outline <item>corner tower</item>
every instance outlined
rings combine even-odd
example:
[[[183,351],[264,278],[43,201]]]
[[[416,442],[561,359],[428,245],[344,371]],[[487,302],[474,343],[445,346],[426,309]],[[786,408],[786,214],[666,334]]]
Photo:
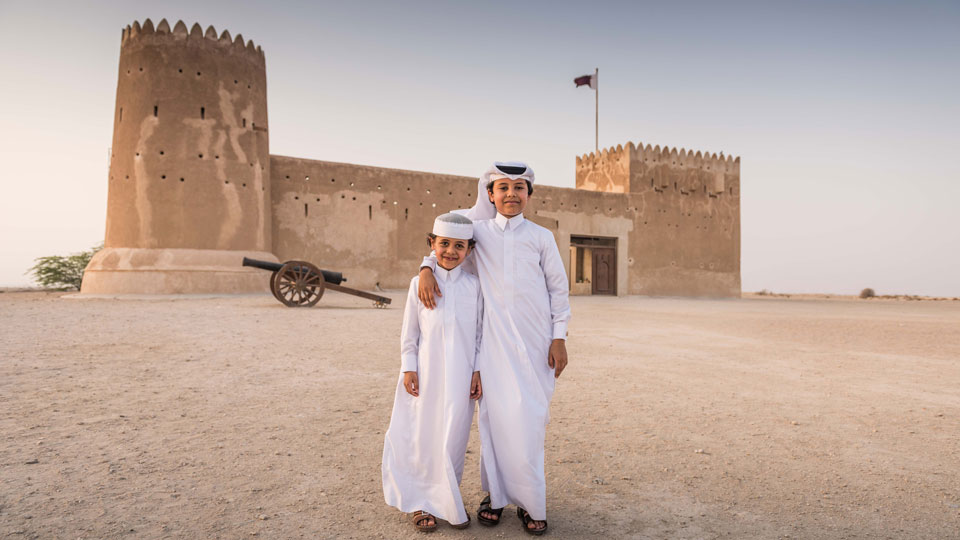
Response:
[[[240,266],[242,256],[277,261],[271,253],[270,175],[265,62],[262,50],[238,34],[234,39],[227,30],[218,36],[212,25],[203,31],[197,23],[189,30],[181,20],[172,29],[164,19],[155,28],[149,18],[141,25],[136,22],[122,30],[117,94],[109,176],[105,246],[88,265],[81,289],[84,294],[127,294],[226,293],[267,291],[267,274]]]

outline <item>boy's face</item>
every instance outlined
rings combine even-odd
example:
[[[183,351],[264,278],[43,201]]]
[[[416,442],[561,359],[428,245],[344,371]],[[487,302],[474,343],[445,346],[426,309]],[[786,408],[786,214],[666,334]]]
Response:
[[[498,212],[506,217],[512,217],[522,213],[529,199],[529,195],[526,181],[522,179],[512,180],[504,178],[496,180],[488,191],[489,200],[494,203]]]
[[[448,238],[446,237],[436,237],[431,240],[431,246],[437,257],[438,264],[446,270],[452,270],[462,263],[465,258],[470,251],[468,240]]]

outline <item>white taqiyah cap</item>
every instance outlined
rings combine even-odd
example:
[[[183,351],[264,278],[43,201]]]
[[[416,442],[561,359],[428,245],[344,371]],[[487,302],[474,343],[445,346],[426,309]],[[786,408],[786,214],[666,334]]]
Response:
[[[439,216],[435,219],[433,230],[433,234],[440,237],[469,240],[473,238],[473,222],[468,218],[462,214],[450,212]]]

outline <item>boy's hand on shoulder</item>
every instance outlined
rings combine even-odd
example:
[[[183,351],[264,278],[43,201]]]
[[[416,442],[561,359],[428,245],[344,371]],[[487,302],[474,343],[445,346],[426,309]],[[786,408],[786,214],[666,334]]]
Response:
[[[567,352],[565,346],[565,340],[561,339],[554,339],[551,344],[549,350],[548,364],[550,367],[555,369],[555,378],[558,378],[565,368],[568,362]]]
[[[419,397],[419,382],[417,372],[409,371],[403,373],[403,384],[406,391],[411,395],[415,397]]]
[[[473,372],[470,389],[470,399],[474,400],[479,399],[482,395],[482,388],[480,372],[478,371]]]
[[[429,267],[422,267],[419,274],[418,296],[425,308],[432,309],[436,308],[436,296],[443,297],[433,272]]]

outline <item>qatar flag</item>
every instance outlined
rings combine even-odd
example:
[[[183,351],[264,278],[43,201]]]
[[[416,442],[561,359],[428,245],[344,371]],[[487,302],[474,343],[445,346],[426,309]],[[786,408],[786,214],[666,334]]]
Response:
[[[590,88],[595,89],[597,88],[597,77],[596,73],[591,75],[585,75],[575,78],[574,81],[577,87],[588,85]]]

